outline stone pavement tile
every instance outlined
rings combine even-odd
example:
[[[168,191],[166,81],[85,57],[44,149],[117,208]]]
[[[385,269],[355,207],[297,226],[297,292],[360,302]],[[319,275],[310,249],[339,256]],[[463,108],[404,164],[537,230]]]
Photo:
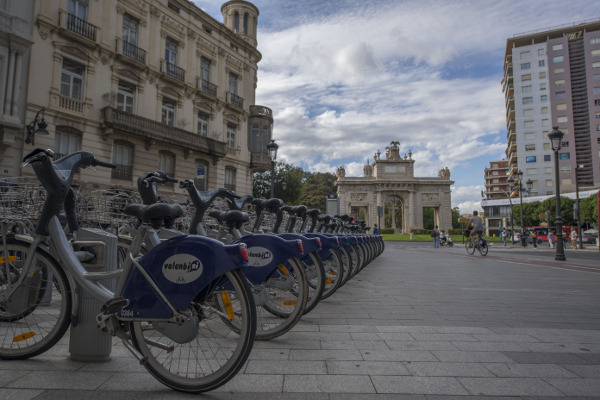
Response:
[[[340,349],[355,349],[359,350],[366,349],[378,350],[385,349],[390,349],[384,340],[375,341],[363,340],[364,341],[356,340],[343,340],[341,341],[321,341],[321,348],[325,350]]]
[[[359,350],[352,350],[339,349],[335,350],[313,350],[309,351],[301,350],[289,350],[289,359],[292,360],[363,360],[363,356]]]
[[[134,372],[130,373],[124,372],[116,374],[102,384],[99,388],[99,390],[110,391],[122,391],[143,392],[171,390],[161,383],[148,372]]]
[[[375,393],[375,389],[371,380],[368,376],[346,375],[285,375],[283,392],[305,392],[338,393]]]
[[[145,373],[146,369],[140,363],[137,359],[132,356],[128,357],[116,357],[106,362],[101,362],[87,363],[78,370],[88,372],[96,371],[115,372],[119,371],[132,372],[136,372]]]
[[[231,400],[329,400],[329,394],[325,393],[256,393],[247,392],[243,393],[231,393]],[[205,400],[203,393],[201,399],[197,397],[198,400]]]
[[[471,394],[478,395],[505,396],[562,396],[561,392],[541,379],[535,378],[457,378]]]
[[[363,394],[365,393],[357,394],[343,394],[331,393],[329,399],[332,400],[427,400],[427,397],[424,395],[402,394]]]
[[[471,396],[447,396],[431,395],[426,396],[427,400],[471,400],[475,397]],[[524,400],[524,398],[519,396],[520,397],[494,396],[476,396],[476,400]],[[543,398],[536,398],[536,400],[547,400],[549,399]]]
[[[434,327],[434,330],[438,333],[454,333],[461,334],[459,333],[466,334],[492,334],[495,332],[487,328],[481,327],[473,327],[465,326],[467,327],[453,326],[442,326],[438,327]]]
[[[237,374],[234,378],[224,385],[214,391],[215,392],[230,392],[234,393],[257,392],[281,392],[283,387],[284,375],[268,375],[246,374]]]
[[[591,352],[600,353],[600,345],[598,344],[567,343],[521,343],[522,346],[528,350],[534,352],[546,352],[569,353],[586,353]]]
[[[489,342],[485,341],[479,342],[457,342],[453,341],[452,344],[460,350],[465,351],[525,351],[526,349],[517,343],[503,342]]]
[[[22,370],[0,370],[0,386],[4,386],[3,387],[7,386],[12,382],[19,379],[24,376],[30,373],[30,371]],[[3,364],[7,362],[3,361],[2,361]]]
[[[509,362],[512,360],[500,352],[485,351],[481,352],[459,351],[437,351],[435,350],[431,352],[437,359],[443,362],[491,362],[489,363],[498,362]]]
[[[568,370],[568,366],[563,367],[559,365],[551,364],[526,364],[504,363],[487,363],[483,365],[497,377],[524,377],[547,378],[577,378],[578,375]]]
[[[435,334],[423,333],[412,333],[411,335],[418,341],[437,341],[441,342],[446,341],[458,341],[462,342],[471,341],[475,341],[479,340],[473,336],[475,335],[460,333],[439,333]]]
[[[403,376],[398,377],[382,376],[373,376],[372,379],[377,393],[423,394],[465,395],[469,394],[463,386],[455,378],[447,377],[425,377]]]
[[[252,349],[283,349],[287,350],[292,349],[305,349],[312,350],[321,348],[321,342],[318,340],[289,340],[285,335],[281,337],[273,340],[265,341],[255,341]]]
[[[390,349],[395,350],[426,350],[430,351],[437,350],[455,350],[457,349],[452,343],[444,341],[394,341],[390,340],[386,342]]]
[[[563,365],[564,368],[583,378],[600,378],[600,365]]]
[[[350,332],[348,333],[357,332],[377,332],[376,326],[352,325],[320,325],[320,331],[325,332]]]
[[[13,370],[25,370],[29,371],[40,370],[56,370],[71,371],[78,370],[87,364],[82,362],[72,361],[63,356],[58,358],[54,356],[50,357],[45,354],[44,355],[24,360],[8,360],[0,362],[0,375],[4,369]]]
[[[476,339],[483,342],[517,342],[521,343],[536,342],[540,342],[540,340],[534,336],[523,334],[472,334]]]
[[[587,365],[593,364],[589,361],[588,361],[583,358],[579,357],[579,354],[547,352],[502,352],[502,354],[514,362],[522,364],[564,364]]]
[[[37,397],[44,392],[42,390],[26,389],[12,389],[0,388],[0,399],[9,400],[27,400],[38,399],[41,397]]]
[[[380,360],[375,361],[327,361],[327,373],[333,375],[392,375],[396,376],[403,375],[412,375],[409,371],[402,363],[396,362],[384,362]]]
[[[375,361],[397,361],[401,362],[424,361],[439,361],[430,351],[409,350],[407,351],[397,350],[391,350],[387,351],[381,350],[371,350],[367,351],[360,351],[364,360]]]
[[[289,359],[290,351],[289,349],[261,349],[253,348],[249,356],[249,360],[285,360]]]
[[[101,386],[104,382],[113,377],[114,373],[98,372],[59,371],[35,371],[27,374],[5,386],[11,388],[42,389],[74,389],[78,390],[87,389],[96,389]]]
[[[398,325],[394,326],[377,326],[376,328],[377,332],[386,333],[396,332],[409,333],[436,333],[438,332],[436,327],[428,326],[411,326]]]
[[[346,332],[339,332],[333,331],[325,332],[321,331],[317,332],[316,331],[302,332],[296,332],[292,331],[286,334],[285,337],[286,340],[327,340],[331,341],[338,340],[351,340],[352,338],[350,333]]]
[[[395,332],[379,333],[372,333],[359,332],[355,333],[350,333],[351,339],[354,340],[398,340],[402,341],[406,340],[415,341],[412,335],[408,333]]]
[[[250,360],[247,364],[244,370],[244,374],[312,374],[327,374],[328,372],[325,361],[302,361],[298,360],[288,361],[276,361]]]
[[[406,364],[406,366],[414,376],[422,376],[469,377],[491,377],[495,376],[480,363],[463,363],[441,362],[411,362]]]
[[[298,332],[316,332],[320,331],[320,327],[319,324],[310,324],[302,319],[294,326],[293,331]]]
[[[187,400],[198,399],[198,395],[192,394],[181,393],[165,387],[164,390],[153,392],[112,391],[108,392],[104,391],[100,391],[80,390],[76,391],[60,390],[47,390],[40,394],[35,400],[61,400],[65,399],[74,400],[105,400],[109,398],[112,400]],[[232,396],[230,393],[212,393],[202,395],[202,400],[231,400]]]
[[[596,365],[600,364],[600,353],[589,353],[583,352],[585,353],[577,353],[577,357],[578,357],[590,362],[592,364],[596,364]]]
[[[552,386],[569,396],[596,396],[600,395],[600,379],[564,379],[552,379],[548,381]]]

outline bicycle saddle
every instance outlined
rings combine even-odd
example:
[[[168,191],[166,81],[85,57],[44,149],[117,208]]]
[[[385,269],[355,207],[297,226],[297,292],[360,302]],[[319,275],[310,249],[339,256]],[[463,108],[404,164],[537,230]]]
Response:
[[[163,226],[169,228],[173,226],[175,219],[184,215],[183,208],[178,204],[155,203],[150,205],[135,204],[129,205],[124,209],[124,213],[128,215],[133,216],[145,223],[149,223],[155,230]]]
[[[267,211],[275,213],[278,210],[284,206],[284,202],[280,199],[276,198],[272,198],[266,201],[266,207],[265,207]]]

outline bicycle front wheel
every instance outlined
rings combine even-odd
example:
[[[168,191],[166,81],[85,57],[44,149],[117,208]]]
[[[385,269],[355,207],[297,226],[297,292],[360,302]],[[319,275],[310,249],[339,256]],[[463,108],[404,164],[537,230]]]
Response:
[[[472,240],[469,239],[465,244],[465,246],[466,250],[469,255],[473,255],[475,251],[475,247],[472,241]]]
[[[30,243],[12,238],[6,238],[6,249],[0,242],[0,293],[8,293],[9,285],[17,282],[23,273],[27,274],[20,285],[5,302],[0,303],[0,359],[26,359],[40,354],[48,350],[63,337],[69,325],[72,305],[70,286],[60,265],[48,254],[39,248],[34,252],[31,267],[27,272],[23,270],[27,261],[27,252],[30,247]]]
[[[316,252],[313,252],[304,257],[301,261],[305,269],[307,277],[309,290],[307,303],[303,314],[305,315],[313,309],[314,309],[321,299],[325,286],[325,272],[322,260]]]
[[[253,298],[245,278],[240,270],[226,272],[222,279],[218,280],[210,294],[205,294],[199,303],[192,303],[187,311],[193,321],[193,325],[186,325],[180,329],[197,329],[196,336],[191,338],[188,332],[185,340],[181,339],[182,335],[177,332],[178,326],[150,321],[130,323],[133,344],[146,358],[145,368],[158,380],[169,387],[182,392],[197,393],[213,390],[221,386],[234,377],[246,361],[253,345],[256,328],[256,311]],[[234,331],[226,320],[230,320],[239,329]]]

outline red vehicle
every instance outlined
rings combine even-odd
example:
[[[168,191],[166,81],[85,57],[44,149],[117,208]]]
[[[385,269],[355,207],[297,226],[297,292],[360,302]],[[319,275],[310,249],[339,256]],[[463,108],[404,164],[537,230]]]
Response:
[[[526,227],[525,229],[528,234],[529,238],[528,237],[528,242],[531,243],[532,241],[531,237],[534,232],[537,234],[537,244],[541,244],[545,241],[547,242],[548,231],[548,227],[536,226],[532,227]]]

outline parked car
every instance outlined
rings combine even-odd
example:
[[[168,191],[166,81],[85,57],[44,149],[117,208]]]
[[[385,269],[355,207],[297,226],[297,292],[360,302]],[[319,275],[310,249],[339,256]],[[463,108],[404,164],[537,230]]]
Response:
[[[585,244],[596,244],[597,242],[597,235],[596,235],[592,233],[585,233],[584,231],[582,238],[582,243]]]

